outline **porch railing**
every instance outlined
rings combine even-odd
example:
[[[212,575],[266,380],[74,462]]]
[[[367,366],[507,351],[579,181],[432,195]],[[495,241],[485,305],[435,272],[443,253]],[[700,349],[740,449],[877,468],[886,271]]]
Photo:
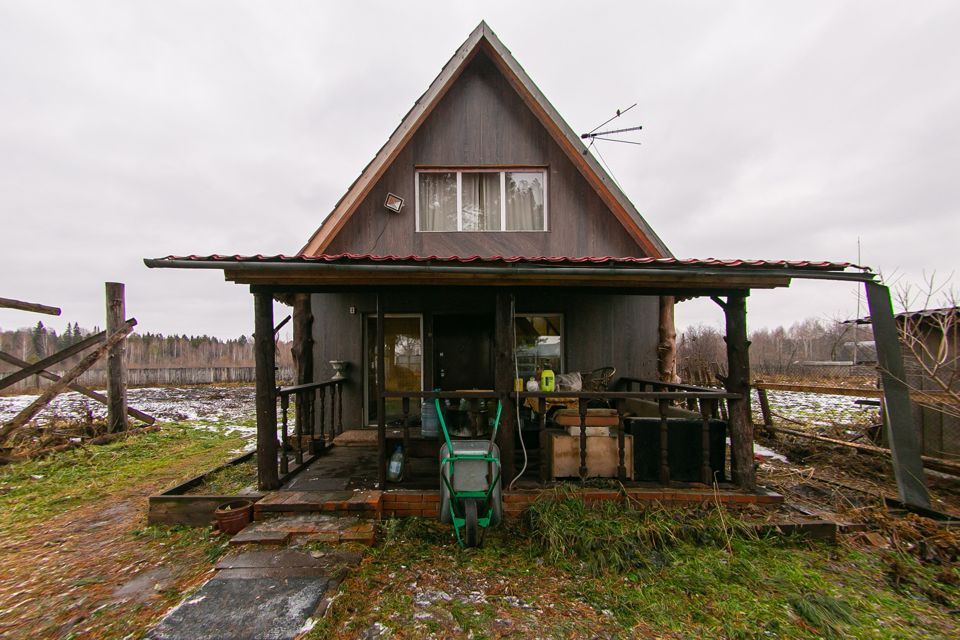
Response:
[[[297,470],[304,465],[304,449],[306,448],[310,455],[307,464],[338,435],[343,432],[342,416],[343,412],[342,392],[344,380],[329,380],[289,386],[277,387],[276,392],[280,402],[281,418],[280,422],[279,473],[282,482],[291,472],[288,451],[292,448]],[[291,446],[289,434],[289,414],[291,395],[295,400],[296,413],[292,438],[295,444]]]
[[[409,451],[410,437],[410,399],[479,399],[524,402],[527,398],[537,401],[537,408],[540,455],[540,482],[546,484],[549,479],[549,462],[545,454],[547,446],[547,405],[549,400],[575,401],[579,417],[579,474],[582,481],[588,477],[587,459],[588,439],[586,432],[589,403],[596,400],[608,402],[617,411],[618,477],[622,482],[628,478],[625,463],[625,432],[624,428],[625,404],[628,400],[645,400],[657,403],[659,419],[659,462],[658,479],[661,484],[669,484],[671,477],[668,454],[669,434],[668,410],[677,402],[696,409],[701,419],[701,443],[702,459],[700,479],[704,484],[712,484],[714,479],[710,463],[710,420],[718,416],[720,402],[741,397],[721,390],[662,383],[631,378],[631,384],[657,385],[658,390],[596,391],[512,392],[508,394],[491,391],[386,391],[381,394],[382,399],[401,398],[404,451]],[[381,420],[379,437],[380,449],[380,479],[386,480],[386,437],[385,420]],[[505,411],[501,420],[512,420],[513,416]]]

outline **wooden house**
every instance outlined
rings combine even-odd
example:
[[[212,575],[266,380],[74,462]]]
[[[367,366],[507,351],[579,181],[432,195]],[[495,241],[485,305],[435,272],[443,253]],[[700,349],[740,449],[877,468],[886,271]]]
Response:
[[[402,424],[404,451],[413,452],[421,443],[409,427],[419,417],[421,400],[436,397],[500,400],[505,408],[499,435],[505,479],[513,478],[527,449],[545,451],[545,406],[561,395],[586,427],[591,402],[604,401],[619,411],[613,421],[621,480],[634,476],[625,466],[624,403],[635,400],[652,402],[657,481],[670,484],[671,437],[667,414],[679,402],[702,414],[702,436],[683,441],[699,461],[700,482],[731,479],[743,488],[754,489],[745,308],[750,288],[786,287],[794,276],[873,281],[871,273],[848,271],[848,263],[677,259],[593,157],[490,28],[482,22],[470,35],[303,247],[291,256],[177,256],[145,261],[150,267],[222,269],[227,280],[250,286],[255,299],[258,366],[258,437],[261,488],[275,488],[302,458],[304,438],[327,444],[331,430],[378,427],[379,483],[383,486],[392,430]],[[725,311],[730,364],[724,390],[676,385],[673,360],[673,306],[676,299],[711,296]],[[298,387],[277,390],[273,373],[272,300],[276,297],[294,305]],[[612,383],[604,388],[555,393],[516,391],[516,379],[528,380],[539,366],[561,373],[616,369]],[[732,473],[725,473],[723,460],[710,462],[711,423],[721,400],[730,405],[724,421],[732,440]],[[293,442],[297,462],[278,452],[276,406],[278,393],[285,410],[291,396],[299,399],[298,419],[290,434],[282,424],[282,452]],[[589,438],[579,429],[580,475],[586,478]],[[535,431],[529,441],[517,428],[517,404],[527,407],[520,418]],[[543,482],[552,477],[544,457],[529,473]],[[330,381],[330,362],[345,363],[345,379]],[[435,459],[437,443],[425,453]]]

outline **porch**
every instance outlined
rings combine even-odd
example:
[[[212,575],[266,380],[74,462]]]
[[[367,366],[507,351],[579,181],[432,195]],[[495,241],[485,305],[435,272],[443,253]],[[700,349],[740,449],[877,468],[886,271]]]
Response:
[[[651,259],[647,258],[444,258],[344,256],[166,258],[151,266],[222,268],[228,280],[250,285],[254,298],[257,368],[258,482],[262,491],[296,487],[295,474],[331,485],[343,482],[330,441],[343,430],[344,386],[359,380],[315,382],[313,338],[347,341],[342,336],[315,330],[314,320],[327,312],[316,305],[316,294],[362,293],[374,306],[351,327],[369,326],[372,379],[367,382],[376,420],[376,456],[371,447],[354,464],[345,486],[355,483],[376,491],[404,490],[404,482],[427,492],[437,485],[439,440],[423,457],[411,455],[423,441],[417,438],[410,421],[422,401],[459,399],[497,404],[503,408],[496,441],[500,449],[504,487],[549,486],[555,478],[542,454],[551,436],[544,405],[563,399],[573,408],[578,466],[563,477],[586,483],[592,475],[588,461],[595,438],[587,433],[591,404],[601,403],[615,411],[610,437],[616,441],[616,468],[605,476],[628,487],[632,476],[671,491],[681,482],[756,492],[753,458],[753,429],[749,408],[750,376],[745,303],[751,290],[787,287],[793,277],[864,282],[872,316],[892,318],[888,290],[869,272],[847,272],[848,264],[832,263]],[[538,392],[516,391],[515,319],[527,299],[557,300],[573,296],[603,295],[606,300],[659,299],[659,316],[654,323],[627,315],[600,326],[601,341],[608,341],[613,331],[623,338],[617,349],[630,352],[636,360],[654,364],[660,379],[627,379],[617,390]],[[415,390],[391,388],[387,383],[385,356],[385,320],[427,290],[435,300],[467,292],[489,302],[492,325],[492,385],[435,391],[436,377]],[[709,296],[722,310],[726,322],[727,375],[720,390],[675,384],[672,345],[674,300]],[[908,502],[925,503],[925,491],[914,466],[915,435],[899,394],[904,391],[895,366],[900,360],[895,331],[877,337],[886,375],[884,380],[899,482]],[[294,340],[299,385],[278,389],[274,373],[273,298],[294,305]],[[698,466],[694,478],[678,478],[671,462],[671,413],[681,408],[696,419],[699,437],[682,446]],[[635,416],[628,406],[641,401],[655,408],[640,430],[656,435],[644,448],[625,444]],[[394,441],[402,447],[410,474],[395,487],[387,483],[387,461]],[[653,480],[628,469],[627,457],[650,452],[656,466]],[[721,406],[726,408],[722,421],[730,453],[721,446],[721,463],[711,442]],[[398,428],[388,430],[387,403],[395,406],[401,406]],[[517,407],[532,405],[537,417],[532,428]],[[285,407],[298,406],[294,423],[288,423]],[[650,352],[636,345],[650,340],[652,328],[653,338]],[[604,303],[597,308],[611,313],[616,304]],[[322,468],[327,459],[332,471],[309,473]],[[361,362],[356,369],[367,371],[368,362]]]

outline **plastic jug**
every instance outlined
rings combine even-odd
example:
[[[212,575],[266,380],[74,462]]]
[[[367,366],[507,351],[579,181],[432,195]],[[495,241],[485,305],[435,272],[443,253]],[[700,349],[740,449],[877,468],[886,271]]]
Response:
[[[541,377],[541,383],[540,385],[541,391],[548,392],[553,392],[555,389],[555,374],[551,369],[547,368],[543,370]]]
[[[387,480],[391,482],[398,482],[402,479],[404,459],[402,448],[399,444],[390,458],[387,470]]]

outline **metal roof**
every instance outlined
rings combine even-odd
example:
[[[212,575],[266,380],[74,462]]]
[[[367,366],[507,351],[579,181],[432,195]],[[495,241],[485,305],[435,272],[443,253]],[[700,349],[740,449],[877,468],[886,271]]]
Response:
[[[179,262],[210,262],[224,264],[223,268],[229,268],[229,263],[300,263],[389,264],[483,264],[496,265],[567,266],[642,266],[730,268],[810,270],[815,271],[843,271],[849,268],[868,270],[848,262],[730,259],[705,258],[697,259],[597,256],[576,257],[564,256],[456,256],[383,255],[342,253],[311,255],[225,255],[217,254],[205,255],[169,256],[145,261],[149,267],[160,267]]]

